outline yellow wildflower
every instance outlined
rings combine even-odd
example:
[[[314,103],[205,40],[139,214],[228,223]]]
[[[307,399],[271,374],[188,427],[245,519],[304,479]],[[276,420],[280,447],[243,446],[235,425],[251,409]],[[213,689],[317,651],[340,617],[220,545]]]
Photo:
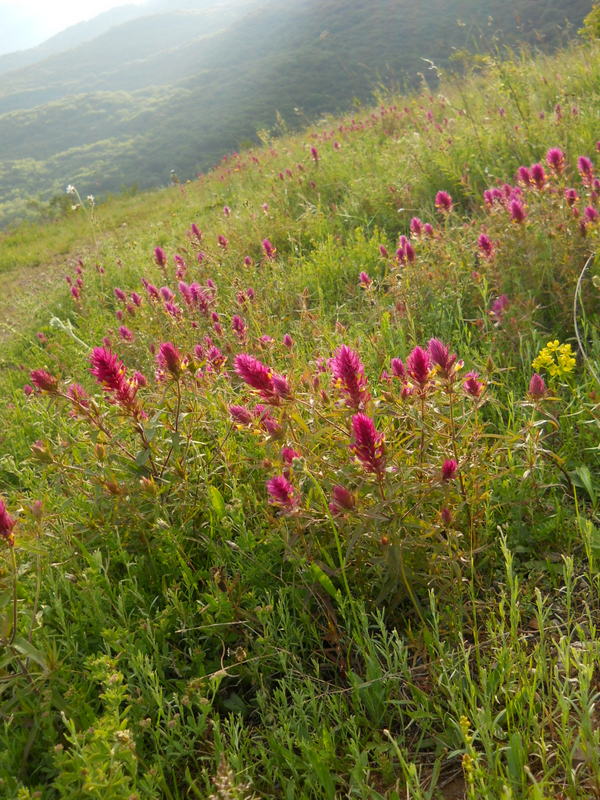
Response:
[[[576,360],[572,351],[571,345],[567,343],[561,344],[558,340],[554,340],[547,343],[532,363],[532,367],[536,370],[546,370],[550,376],[555,377],[562,378],[572,372],[576,365]]]

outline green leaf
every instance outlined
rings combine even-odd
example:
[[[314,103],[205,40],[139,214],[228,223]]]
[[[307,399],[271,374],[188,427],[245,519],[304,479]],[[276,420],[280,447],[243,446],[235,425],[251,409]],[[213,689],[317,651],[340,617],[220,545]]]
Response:
[[[14,649],[26,657],[32,660],[44,669],[47,670],[48,666],[45,656],[27,640],[21,637],[15,637],[12,645]]]
[[[147,462],[150,456],[150,452],[148,448],[141,449],[136,455],[135,460],[136,465],[140,467],[144,466]]]
[[[594,506],[596,505],[596,492],[591,473],[588,467],[584,465],[578,467],[573,471],[570,474],[573,483],[576,487],[585,489]]]
[[[309,571],[310,577],[316,582],[320,584],[331,597],[337,601],[341,599],[340,591],[336,589],[333,583],[320,566],[313,562],[310,564]]]
[[[208,487],[208,495],[211,506],[218,520],[221,520],[225,514],[225,503],[221,493],[217,487],[210,485]]]

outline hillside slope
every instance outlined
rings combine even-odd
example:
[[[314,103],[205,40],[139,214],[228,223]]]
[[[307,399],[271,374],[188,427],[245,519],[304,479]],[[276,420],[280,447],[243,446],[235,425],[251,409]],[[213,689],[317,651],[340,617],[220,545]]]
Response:
[[[560,42],[565,21],[578,26],[592,4],[587,0],[574,0],[566,9],[556,0],[506,3],[502,0],[430,0],[417,4],[402,0],[296,0],[290,3],[250,1],[246,4],[165,11],[126,22],[77,47],[0,77],[0,223],[24,213],[31,197],[48,197],[74,181],[93,194],[117,190],[125,185],[150,186],[167,182],[170,169],[187,178],[256,136],[257,129],[273,126],[278,111],[292,127],[300,120],[349,107],[354,100],[366,100],[380,84],[415,85],[421,72],[434,79],[426,58],[444,68],[456,47],[484,47],[521,42],[550,47]]]
[[[490,60],[484,73],[384,101],[229,157],[200,179],[145,194],[115,197],[98,206],[71,190],[69,214],[52,224],[28,224],[0,237],[0,317],[6,325],[0,359],[0,666],[3,723],[0,727],[0,796],[22,800],[127,800],[257,798],[264,800],[533,800],[594,798],[599,775],[600,450],[600,258],[599,42],[548,57]]]

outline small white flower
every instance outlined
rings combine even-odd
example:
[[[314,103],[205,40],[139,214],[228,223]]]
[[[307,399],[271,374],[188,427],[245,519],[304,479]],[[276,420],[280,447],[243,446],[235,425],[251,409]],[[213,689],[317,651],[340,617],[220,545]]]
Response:
[[[94,205],[95,201],[95,199],[94,195],[91,194],[86,197],[87,201],[92,205]]]
[[[76,189],[73,185],[69,184],[66,188],[66,193],[69,194],[76,194]]]

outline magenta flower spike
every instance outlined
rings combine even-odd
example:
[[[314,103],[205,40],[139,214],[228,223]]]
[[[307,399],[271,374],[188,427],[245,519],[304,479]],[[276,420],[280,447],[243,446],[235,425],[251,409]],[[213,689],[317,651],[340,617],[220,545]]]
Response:
[[[435,205],[438,210],[443,213],[447,214],[451,212],[453,207],[453,201],[451,196],[448,192],[444,191],[438,191],[435,198]]]
[[[156,356],[157,363],[161,369],[169,372],[173,377],[178,378],[183,370],[183,360],[179,351],[173,343],[169,342],[162,342],[159,347]]]
[[[458,462],[454,459],[448,459],[444,461],[442,466],[441,475],[443,481],[447,481],[451,480],[455,478],[458,470]]]
[[[336,386],[342,390],[346,397],[346,404],[357,410],[364,407],[370,398],[365,375],[364,367],[357,352],[342,344],[330,360],[329,364]]]
[[[4,501],[0,498],[0,537],[4,539],[9,546],[14,546],[14,535],[13,530],[16,524],[16,520],[9,514]]]
[[[266,484],[268,494],[270,503],[278,507],[283,511],[288,513],[293,511],[299,506],[299,500],[295,488],[284,475],[278,475],[269,479]]]
[[[534,373],[531,378],[528,389],[528,393],[531,398],[535,400],[539,400],[543,398],[547,395],[548,391],[545,381],[538,373]]]
[[[37,390],[55,394],[58,388],[58,379],[43,369],[39,369],[30,371],[30,379]]]
[[[352,432],[353,440],[350,446],[351,451],[364,467],[366,471],[374,473],[381,477],[385,468],[384,445],[383,435],[376,430],[373,420],[365,414],[359,413],[352,417]]]
[[[546,156],[546,161],[551,170],[558,175],[562,174],[565,166],[565,154],[559,147],[553,147],[548,150]]]
[[[156,263],[159,267],[163,268],[167,265],[167,260],[165,252],[162,247],[158,246],[154,250],[154,258]]]
[[[417,345],[406,359],[406,368],[409,376],[422,388],[428,383],[432,364],[430,356],[428,352]]]
[[[238,354],[234,360],[234,368],[237,375],[249,386],[257,391],[263,399],[274,405],[278,405],[281,399],[287,397],[290,393],[289,384],[284,376],[276,375],[264,364],[253,356],[246,354]]]

